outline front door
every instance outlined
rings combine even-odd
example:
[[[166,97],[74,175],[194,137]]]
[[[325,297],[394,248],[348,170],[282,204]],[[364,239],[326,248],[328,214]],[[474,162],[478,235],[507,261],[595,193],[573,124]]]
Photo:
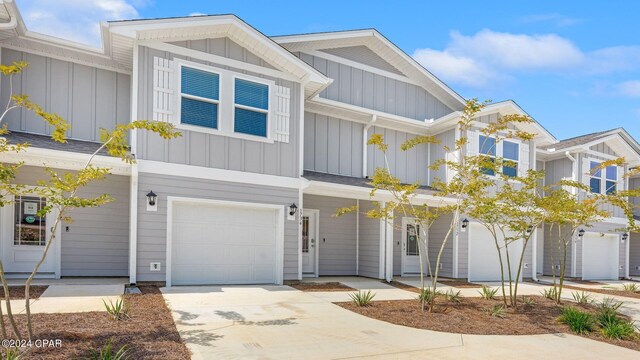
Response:
[[[1,225],[0,239],[2,243],[2,259],[5,272],[26,275],[32,271],[40,260],[47,242],[50,237],[55,218],[55,214],[51,212],[42,217],[37,214],[46,204],[46,199],[33,195],[16,196],[14,203],[0,209],[0,217]],[[40,267],[38,274],[48,274],[52,275],[56,272],[57,252],[55,239],[44,262]]]
[[[420,253],[422,253],[422,267],[424,275],[428,273],[428,269],[426,261],[426,243],[428,239],[428,234],[420,225],[415,223],[412,219],[404,218],[403,221],[402,248],[402,274],[405,275],[420,274],[421,267],[420,262]]]
[[[316,262],[317,240],[317,236],[316,232],[317,226],[318,213],[317,211],[305,209],[303,212],[301,228],[302,234],[302,267],[303,275],[308,276],[316,276]]]

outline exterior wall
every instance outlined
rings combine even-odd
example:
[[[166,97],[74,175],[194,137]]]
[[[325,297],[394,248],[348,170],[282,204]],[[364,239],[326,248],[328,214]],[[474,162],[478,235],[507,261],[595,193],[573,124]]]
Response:
[[[357,231],[357,213],[351,213],[338,217],[334,216],[338,208],[356,206],[356,200],[340,198],[311,195],[304,195],[303,200],[304,208],[319,210],[319,239],[317,239],[319,263],[319,276],[346,275],[357,275],[356,263]]]
[[[391,173],[405,183],[414,183],[418,182],[422,185],[429,185],[428,169],[429,163],[429,144],[422,144],[406,151],[400,149],[401,144],[417,136],[408,133],[377,127],[373,127],[369,129],[368,138],[375,134],[382,134],[385,142],[388,146],[387,157]],[[384,154],[373,145],[369,145],[367,152],[367,176],[372,177],[376,168],[385,166]]]
[[[402,241],[403,231],[405,231],[402,227],[402,214],[397,214],[396,212],[393,224],[394,229],[393,234],[394,238],[392,252],[393,250],[393,276],[401,276],[402,272]]]
[[[109,194],[114,198],[113,202],[100,207],[74,209],[69,214],[74,222],[61,222],[61,276],[128,276],[129,254],[129,176],[110,175],[105,180],[93,182],[77,194],[86,197],[95,197],[104,194]],[[38,181],[49,178],[42,167],[23,166],[18,172],[16,183],[31,185],[36,185]],[[66,171],[56,170],[61,174]]]
[[[602,161],[606,161],[607,159],[593,155],[589,154],[579,154],[578,161],[578,173],[580,177],[580,181],[585,184],[589,184],[589,175],[590,169],[585,167],[584,162],[586,158],[598,160]],[[611,217],[624,218],[625,216],[624,212],[621,208],[614,206],[610,204],[602,204],[599,208],[610,214]],[[579,195],[583,198],[587,195],[585,192],[581,191]],[[606,146],[604,143],[599,145]],[[620,181],[625,179],[619,179]]]
[[[305,112],[304,165],[304,169],[320,172],[355,177],[362,177],[362,146],[364,125],[346,120]]]
[[[430,148],[429,153],[430,157],[429,166],[437,159],[447,158],[447,153],[444,148],[446,146],[450,149],[455,149],[455,129],[452,129],[436,135],[436,137],[440,143],[438,144],[429,144]],[[432,184],[436,178],[442,181],[447,181],[447,171],[446,167],[442,166],[435,170],[431,170],[429,173],[429,180],[428,184]]]
[[[139,173],[138,182],[138,214],[137,275],[139,281],[165,281],[166,253],[167,196],[175,196],[199,199],[212,199],[242,202],[274,204],[286,206],[298,201],[298,189],[272,187],[225,182],[202,179],[143,173]],[[298,234],[299,230],[298,221],[285,220],[284,235],[284,280],[293,280],[298,279]],[[152,189],[158,196],[158,207],[157,212],[150,212],[146,210],[146,195]],[[161,262],[161,272],[150,272],[150,262]]]
[[[567,158],[563,158],[546,162],[544,167],[545,171],[545,183],[548,185],[554,184],[563,179],[571,179],[573,175],[572,172],[572,162]]]
[[[34,102],[42,106],[45,111],[56,113],[72,125],[66,136],[74,139],[92,141],[100,141],[100,128],[114,129],[115,125],[128,123],[130,118],[130,76],[110,71],[9,49],[2,48],[2,64],[10,64],[16,61],[26,61],[30,64],[22,74],[13,76],[13,94],[26,94]],[[20,108],[8,113],[5,121],[10,130],[49,135],[52,129],[40,118],[32,112]],[[2,80],[0,101],[4,104],[8,103],[10,92],[10,84],[8,80]]]
[[[552,266],[561,264],[559,260],[562,255],[562,249],[558,250],[558,229],[555,225],[552,230],[549,224],[544,226],[544,265],[543,274],[549,276],[553,274]],[[571,276],[572,262],[572,252],[573,250],[571,242],[567,247],[567,256],[565,273],[567,277]],[[560,269],[555,269],[555,275],[559,276]],[[566,232],[567,230],[563,228],[562,232]]]
[[[380,220],[367,217],[365,213],[373,208],[371,201],[360,201],[359,222],[359,275],[367,277],[380,278]]]
[[[630,234],[629,252],[629,274],[632,276],[640,276],[640,233],[636,232]]]
[[[302,53],[296,53],[300,58],[334,81],[329,87],[320,94],[321,97],[353,105],[423,121],[427,119],[436,119],[452,112],[452,110],[421,87],[350,66],[342,64],[316,56]]]
[[[429,258],[432,259],[432,266],[435,266],[438,254],[452,221],[453,214],[444,215],[435,221],[429,229],[429,237],[428,246]],[[451,234],[447,239],[447,241],[441,259],[441,265],[442,267],[439,272],[439,276],[448,277],[453,277],[453,259],[454,255],[453,250],[453,237]],[[467,271],[463,271],[459,276],[466,277]],[[463,263],[463,255],[459,259],[459,264]]]
[[[633,178],[629,179],[629,186],[631,190],[640,189],[640,177],[635,177],[637,178]],[[635,205],[635,212],[636,216],[640,216],[640,197],[633,197],[629,200]]]
[[[183,137],[166,141],[154,134],[139,131],[137,155],[142,159],[258,173],[291,177],[299,177],[299,157],[300,96],[301,88],[300,84],[223,66],[193,58],[187,60],[272,80],[278,85],[291,87],[289,143],[275,142],[273,144],[199,132],[181,130]],[[150,119],[153,114],[153,67],[154,55],[170,59],[185,57],[140,46],[139,57],[139,81],[138,100],[139,104],[138,117]],[[247,50],[227,38],[217,38],[182,42],[177,45],[245,62],[264,66],[261,60]],[[222,92],[230,89],[221,89]]]
[[[380,69],[400,75],[403,75],[399,70],[380,57],[367,47],[363,45],[346,47],[320,50],[327,53],[347,59]]]

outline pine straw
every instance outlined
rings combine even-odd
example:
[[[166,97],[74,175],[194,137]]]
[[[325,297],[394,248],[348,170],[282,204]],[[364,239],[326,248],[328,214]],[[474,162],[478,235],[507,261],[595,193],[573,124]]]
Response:
[[[130,294],[124,295],[125,301],[130,307],[130,319],[119,321],[110,320],[105,312],[93,312],[57,314],[33,314],[34,339],[62,339],[62,347],[43,349],[32,348],[22,359],[67,359],[88,358],[92,349],[96,350],[102,347],[112,338],[114,350],[126,344],[131,359],[189,359],[190,355],[177,330],[171,314],[158,288],[154,286],[144,286],[140,288],[143,294]],[[24,315],[15,316],[23,333],[26,333],[26,320]],[[6,315],[4,323],[8,324]]]
[[[317,283],[313,282],[298,282],[300,283],[291,284],[290,286],[296,289],[307,292],[337,291],[354,291],[354,289],[343,284],[338,282]]]
[[[25,299],[25,286],[9,286],[9,295],[11,300]],[[29,292],[30,299],[38,299],[42,294],[49,286],[43,285],[34,285],[30,287],[30,294]],[[5,299],[5,295],[4,288],[0,286],[0,299]]]
[[[374,301],[370,307],[358,307],[351,302],[335,303],[342,307],[365,316],[395,324],[415,328],[454,333],[488,335],[523,335],[565,333],[571,332],[567,326],[558,322],[562,307],[552,301],[540,296],[530,296],[535,301],[535,305],[528,307],[521,304],[517,312],[508,307],[504,318],[490,316],[488,311],[492,306],[502,304],[502,300],[486,300],[479,298],[462,298],[461,303],[447,303],[442,299],[438,300],[438,309],[435,313],[422,312],[418,300]],[[640,351],[640,339],[632,340],[608,340],[596,331],[584,337]],[[591,312],[595,312],[595,308],[590,305],[584,305],[570,304]]]

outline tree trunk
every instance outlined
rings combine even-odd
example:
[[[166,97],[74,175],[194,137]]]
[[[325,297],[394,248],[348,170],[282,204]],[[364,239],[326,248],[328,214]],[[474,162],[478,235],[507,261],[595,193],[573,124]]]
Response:
[[[5,298],[8,318],[17,339],[21,341],[22,337],[19,331],[12,313],[10,300],[9,293],[9,288],[7,283],[5,274],[2,262],[0,260],[0,280],[2,281],[2,285],[5,293]],[[5,330],[3,325],[3,327],[3,333]]]

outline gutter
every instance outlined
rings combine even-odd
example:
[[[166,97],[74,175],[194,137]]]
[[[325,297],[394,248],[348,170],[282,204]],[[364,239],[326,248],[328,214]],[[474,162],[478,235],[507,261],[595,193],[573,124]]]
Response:
[[[363,153],[362,172],[362,177],[365,178],[367,177],[367,162],[368,158],[367,154],[368,146],[367,144],[368,140],[368,130],[374,125],[377,120],[377,114],[373,114],[372,117],[371,121],[364,127],[363,132],[363,148],[362,155]]]

